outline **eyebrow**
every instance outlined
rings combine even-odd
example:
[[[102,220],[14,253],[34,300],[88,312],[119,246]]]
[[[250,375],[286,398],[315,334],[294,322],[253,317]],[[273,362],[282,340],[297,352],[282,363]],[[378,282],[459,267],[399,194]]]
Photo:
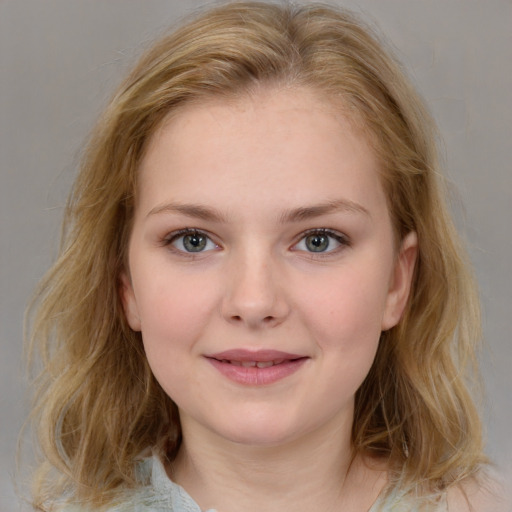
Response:
[[[352,201],[342,199],[338,199],[315,205],[300,207],[286,210],[278,217],[278,222],[282,224],[297,222],[306,220],[329,214],[340,212],[356,213],[370,216],[369,211],[361,205]],[[167,203],[163,205],[157,206],[150,211],[147,216],[165,213],[178,213],[192,218],[221,223],[226,222],[227,218],[223,213],[214,208],[198,204]]]
[[[220,212],[213,208],[201,205],[195,204],[170,203],[159,206],[157,206],[150,211],[147,216],[163,213],[178,213],[189,217],[201,219],[206,221],[221,222],[226,222],[226,217]]]
[[[285,211],[280,217],[279,221],[282,223],[296,222],[310,219],[325,215],[339,212],[343,212],[363,214],[367,216],[371,216],[369,211],[361,205],[352,201],[342,199],[338,199],[316,205],[301,207]]]

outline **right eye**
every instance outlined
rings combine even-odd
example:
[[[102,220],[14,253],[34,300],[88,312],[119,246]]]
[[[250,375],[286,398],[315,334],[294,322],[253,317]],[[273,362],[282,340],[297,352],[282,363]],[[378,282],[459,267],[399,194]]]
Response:
[[[211,240],[208,235],[203,232],[195,230],[182,230],[172,234],[167,239],[167,245],[171,245],[175,249],[181,252],[188,253],[199,253],[217,249],[218,245]]]

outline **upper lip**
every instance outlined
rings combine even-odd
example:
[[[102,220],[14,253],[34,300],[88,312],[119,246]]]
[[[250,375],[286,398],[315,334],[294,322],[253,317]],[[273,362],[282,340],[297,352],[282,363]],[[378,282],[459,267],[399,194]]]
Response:
[[[259,362],[266,362],[280,360],[293,360],[307,357],[303,355],[268,349],[253,350],[239,349],[233,349],[212,354],[205,356],[208,358],[227,361],[252,362],[252,361]]]

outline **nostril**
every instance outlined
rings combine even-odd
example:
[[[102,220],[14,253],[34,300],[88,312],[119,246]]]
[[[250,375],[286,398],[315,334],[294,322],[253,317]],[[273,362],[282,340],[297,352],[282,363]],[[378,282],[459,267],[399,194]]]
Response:
[[[274,317],[272,316],[268,316],[264,318],[264,320],[263,318],[264,322],[268,323],[274,320]]]

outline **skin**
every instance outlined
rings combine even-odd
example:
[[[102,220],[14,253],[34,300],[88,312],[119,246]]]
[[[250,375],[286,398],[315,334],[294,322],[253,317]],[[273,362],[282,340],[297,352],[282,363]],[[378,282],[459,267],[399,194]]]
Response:
[[[352,461],[350,438],[355,394],[371,367],[381,332],[397,324],[407,301],[417,250],[416,234],[411,233],[397,245],[379,173],[379,164],[364,136],[343,113],[309,90],[265,90],[232,101],[216,100],[185,107],[164,123],[151,140],[140,173],[137,202],[129,249],[129,271],[123,277],[122,298],[130,328],[141,331],[148,360],[158,382],[179,407],[184,440],[180,453],[168,473],[192,495],[202,508],[214,507],[221,512],[261,510],[368,510],[385,484],[385,464],[357,457]],[[300,355],[304,363],[291,374],[271,384],[249,385],[231,381],[210,362],[210,355],[233,349],[272,349]],[[182,231],[194,229],[208,237],[203,251],[188,253]],[[324,252],[311,251],[312,232],[330,244]]]

